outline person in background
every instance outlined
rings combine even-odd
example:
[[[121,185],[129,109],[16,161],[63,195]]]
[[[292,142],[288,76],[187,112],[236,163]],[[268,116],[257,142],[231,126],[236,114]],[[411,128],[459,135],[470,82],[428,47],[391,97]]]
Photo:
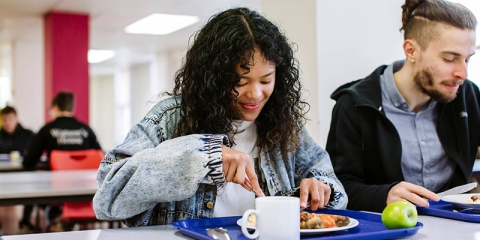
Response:
[[[16,109],[10,106],[7,106],[0,111],[0,113],[2,126],[0,130],[0,154],[9,154],[18,153],[18,157],[23,157],[29,144],[34,136],[34,134],[31,130],[23,128],[19,122]],[[20,233],[31,233],[38,232],[38,229],[28,221],[21,221],[19,225],[19,229]],[[27,208],[32,208],[32,206],[24,206]]]
[[[74,96],[72,92],[62,91],[57,94],[52,101],[50,112],[50,114],[52,121],[43,126],[33,139],[23,162],[24,168],[28,170],[34,170],[44,151],[46,151],[48,157],[52,150],[74,150],[97,149],[102,149],[93,131],[88,125],[78,121],[74,116]]]
[[[92,129],[87,125],[77,120],[73,115],[75,102],[73,93],[65,91],[60,91],[54,98],[51,105],[50,114],[52,121],[43,126],[33,139],[28,149],[23,161],[23,167],[27,170],[35,170],[42,154],[46,152],[48,160],[51,150],[73,150],[102,149]],[[52,206],[49,212],[50,228],[59,228],[55,225],[61,224],[56,219],[61,213],[61,209],[56,206]],[[25,223],[29,221],[32,210],[32,206],[25,206],[23,219],[20,221]],[[49,168],[49,163],[46,167]]]
[[[23,128],[21,124],[19,123],[16,109],[10,106],[7,106],[0,111],[2,126],[0,130],[0,154],[10,154],[13,152],[18,152],[23,157],[27,147],[34,136],[34,134],[31,130]]]
[[[310,209],[326,208],[345,208],[348,200],[343,187],[334,174],[328,154],[311,138],[305,127],[307,103],[302,101],[298,64],[288,40],[278,27],[255,11],[245,8],[235,8],[223,11],[211,17],[204,27],[194,35],[195,40],[187,52],[183,65],[176,74],[172,96],[157,103],[144,118],[132,128],[123,143],[107,153],[100,166],[97,180],[99,188],[93,199],[94,209],[98,219],[115,220],[126,220],[127,226],[136,226],[170,224],[176,220],[241,215],[246,210],[254,207],[255,195],[261,196],[300,195],[300,205],[305,207],[310,197]]]
[[[336,102],[333,112],[326,148],[332,159],[336,174],[342,182],[349,197],[348,209],[382,212],[387,204],[403,199],[424,207],[429,206],[428,200],[439,201],[439,196],[435,193],[469,182],[480,141],[480,95],[478,87],[467,79],[467,69],[469,60],[475,52],[476,32],[477,20],[470,10],[459,4],[441,0],[406,0],[403,6],[402,20],[404,35],[403,48],[405,59],[378,68],[366,78],[348,83],[338,88],[331,96]]]

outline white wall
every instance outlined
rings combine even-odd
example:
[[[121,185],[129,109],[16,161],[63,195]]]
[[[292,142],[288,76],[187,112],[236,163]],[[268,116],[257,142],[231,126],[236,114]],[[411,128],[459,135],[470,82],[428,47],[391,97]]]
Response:
[[[181,65],[181,61],[186,50],[182,49],[156,53],[150,62],[135,65],[130,68],[130,77],[131,115],[131,126],[132,126],[139,122],[152,107],[160,100],[163,93],[172,91],[174,84],[173,80],[174,74]]]
[[[103,149],[108,151],[123,142],[130,129],[142,119],[145,115],[160,99],[160,94],[166,91],[171,92],[173,85],[173,75],[180,66],[183,57],[186,51],[186,45],[185,48],[164,52],[157,53],[152,57],[150,61],[128,67],[113,69],[114,73],[110,74],[102,72],[92,72],[90,78],[91,89],[90,106],[90,121],[92,126],[101,142]]]
[[[44,58],[43,23],[43,19],[40,17],[36,18],[32,18],[32,24],[30,30],[26,32],[13,42],[13,72],[12,76],[13,98],[13,105],[17,108],[20,123],[25,127],[30,129],[35,132],[39,130],[45,123],[44,100]]]
[[[152,77],[152,87],[154,84],[154,93],[159,94],[166,92],[172,92],[174,85],[174,76],[177,70],[181,67],[182,61],[186,53],[187,49],[187,45],[185,45],[184,48],[176,49],[169,51],[156,53],[155,61],[151,63],[153,64],[154,68],[152,69],[155,73]]]
[[[13,48],[11,42],[4,42],[0,41],[0,109],[7,105],[11,105],[12,103],[12,56]]]
[[[115,142],[117,145],[123,142],[127,134],[131,127],[131,108],[130,101],[131,103],[130,88],[130,70],[127,68],[121,68],[114,71],[114,94],[113,98],[114,102],[114,134]]]
[[[294,53],[300,64],[300,78],[302,82],[304,91],[302,96],[310,105],[310,110],[307,115],[310,120],[307,124],[307,128],[314,139],[318,142],[320,138],[319,126],[320,124],[319,114],[318,95],[316,89],[318,88],[317,63],[317,43],[316,38],[317,34],[316,17],[316,0],[302,0],[298,1],[282,0],[262,0],[262,11],[267,18],[279,26],[283,30],[290,41],[298,44],[298,50]]]
[[[141,64],[135,65],[130,68],[130,74],[131,78],[130,82],[131,108],[131,126],[139,122],[145,115],[152,106],[151,101],[154,100],[155,96],[151,91],[151,80],[150,63]]]
[[[480,24],[478,24],[477,27],[476,33],[477,47],[475,56],[471,57],[469,64],[468,73],[468,78],[480,86],[480,53],[479,55],[480,47]],[[449,1],[459,3],[470,9],[475,15],[478,21],[480,22],[480,1],[478,0],[451,0]]]
[[[103,150],[107,151],[113,149],[117,144],[115,141],[114,133],[115,129],[113,124],[114,120],[114,75],[99,75],[90,77],[90,81],[89,112],[90,118],[89,122],[90,126],[96,135]]]
[[[342,0],[331,1],[317,0],[317,26],[318,40],[317,44],[318,54],[318,83],[320,130],[320,144],[325,147],[331,120],[331,112],[335,102],[329,98],[331,93],[342,84],[367,76],[377,67],[383,64],[389,64],[396,60],[404,58],[402,48],[403,36],[399,31],[401,24],[401,10],[404,0],[364,0],[360,1]]]
[[[167,77],[166,86],[169,91],[173,90],[174,84],[174,76],[177,70],[181,67],[182,63],[187,51],[187,46],[184,47],[186,48],[173,50],[168,52],[168,60],[169,62],[167,72]]]

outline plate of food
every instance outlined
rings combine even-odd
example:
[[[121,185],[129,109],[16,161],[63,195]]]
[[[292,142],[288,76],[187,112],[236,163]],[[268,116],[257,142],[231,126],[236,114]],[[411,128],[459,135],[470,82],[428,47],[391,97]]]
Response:
[[[338,215],[329,214],[325,214],[309,213],[301,210],[300,215],[300,235],[313,235],[327,233],[331,232],[344,230],[356,227],[360,223],[355,219],[350,217]],[[249,216],[247,228],[251,229],[255,229],[256,220],[253,214]],[[240,218],[237,222],[238,225],[241,226],[242,222]]]
[[[464,194],[448,195],[441,197],[441,200],[452,204],[457,207],[464,208],[472,208],[476,210],[480,210],[480,193],[476,193],[472,194]]]

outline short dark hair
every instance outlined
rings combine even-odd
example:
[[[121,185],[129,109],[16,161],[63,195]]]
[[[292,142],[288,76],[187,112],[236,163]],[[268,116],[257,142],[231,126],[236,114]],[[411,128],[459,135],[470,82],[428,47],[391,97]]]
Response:
[[[0,115],[14,114],[17,115],[17,113],[16,109],[10,106],[7,106],[0,111]]]
[[[72,92],[64,91],[62,91],[58,93],[57,94],[52,101],[52,107],[55,106],[56,106],[60,109],[58,110],[72,112],[74,107],[74,96]]]
[[[474,14],[467,8],[463,5],[442,0],[406,0],[404,5],[402,7],[402,27],[400,30],[404,30],[404,39],[413,39],[418,42],[422,48],[426,48],[431,40],[438,36],[438,30],[436,27],[438,23],[442,23],[461,29],[466,29],[475,31],[477,25],[477,21]]]

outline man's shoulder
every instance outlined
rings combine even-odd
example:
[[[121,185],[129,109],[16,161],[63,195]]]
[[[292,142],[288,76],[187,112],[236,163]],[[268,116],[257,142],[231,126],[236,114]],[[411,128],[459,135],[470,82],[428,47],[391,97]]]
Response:
[[[457,93],[457,96],[453,102],[451,103],[455,102],[474,101],[473,99],[477,99],[480,98],[480,95],[478,86],[473,82],[467,79],[463,83]]]
[[[374,70],[371,74],[364,78],[355,80],[344,84],[332,93],[331,98],[337,101],[341,98],[345,98],[352,99],[356,104],[360,104],[377,105],[381,104],[381,95],[380,78],[387,66],[383,65]]]
[[[466,79],[463,84],[462,86],[465,88],[469,89],[473,89],[478,90],[478,86],[472,81],[468,79]]]
[[[25,128],[20,124],[18,124],[19,132],[23,135],[28,135],[26,136],[33,135],[34,135],[34,132],[32,130]]]
[[[24,136],[30,137],[34,135],[35,135],[35,133],[29,129],[23,129],[22,131]]]

